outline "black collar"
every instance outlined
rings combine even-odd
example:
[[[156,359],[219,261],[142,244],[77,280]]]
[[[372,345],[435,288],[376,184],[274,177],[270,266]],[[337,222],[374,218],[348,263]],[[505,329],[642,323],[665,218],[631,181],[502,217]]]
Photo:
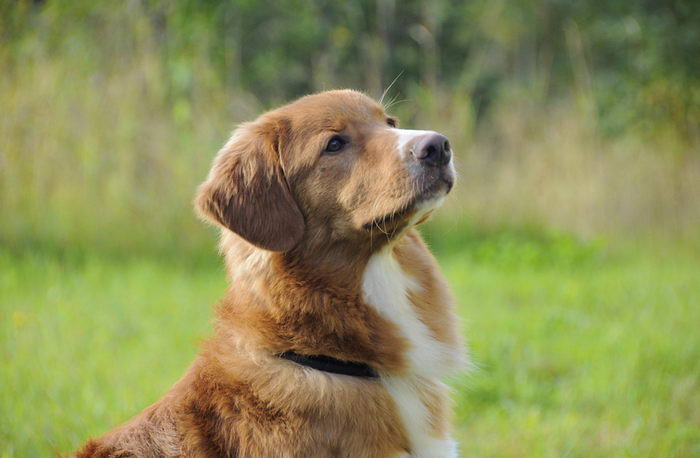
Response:
[[[317,370],[339,374],[359,377],[378,378],[378,375],[374,368],[364,363],[349,361],[344,361],[323,355],[302,355],[291,351],[287,351],[278,355],[280,357],[304,366],[310,367]]]

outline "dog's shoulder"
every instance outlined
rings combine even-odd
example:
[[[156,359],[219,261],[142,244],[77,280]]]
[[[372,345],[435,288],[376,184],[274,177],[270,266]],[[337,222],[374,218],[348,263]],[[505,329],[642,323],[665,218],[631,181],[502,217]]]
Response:
[[[169,414],[169,409],[165,406],[161,406],[161,401],[145,411],[126,424],[112,431],[101,437],[88,440],[75,456],[79,458],[115,458],[138,457],[174,457],[180,455],[180,440],[173,416]]]

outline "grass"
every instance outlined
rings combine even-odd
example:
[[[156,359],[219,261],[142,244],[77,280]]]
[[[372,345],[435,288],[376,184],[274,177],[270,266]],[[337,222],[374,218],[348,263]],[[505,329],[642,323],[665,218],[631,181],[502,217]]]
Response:
[[[700,148],[691,110],[697,86],[675,84],[672,73],[659,72],[641,92],[620,79],[620,99],[597,106],[611,69],[590,65],[596,55],[595,33],[565,37],[575,75],[570,84],[550,73],[546,51],[532,76],[518,57],[534,44],[509,33],[512,9],[496,1],[476,22],[502,38],[473,56],[441,59],[464,68],[460,84],[428,84],[405,74],[388,97],[404,128],[436,129],[451,137],[460,179],[442,214],[490,230],[469,230],[446,219],[425,229],[457,296],[477,371],[451,381],[455,388],[457,432],[465,456],[700,456]],[[0,456],[46,456],[72,450],[88,436],[98,434],[128,418],[159,397],[178,378],[197,352],[198,343],[210,332],[211,308],[225,289],[224,274],[212,250],[213,234],[192,216],[190,200],[231,128],[276,104],[261,84],[247,88],[239,82],[238,57],[219,69],[215,51],[222,42],[218,27],[180,7],[174,17],[170,1],[157,8],[126,1],[123,8],[91,6],[93,2],[48,2],[42,9],[20,0],[0,21],[0,106],[8,114],[0,120],[0,430]],[[529,225],[561,231],[589,240],[650,237],[646,246],[615,247],[527,229],[499,230],[503,225],[523,228]],[[320,49],[312,52],[314,87],[344,86],[346,79],[336,79]],[[505,84],[493,93],[477,88],[475,81],[490,81],[495,69]],[[624,94],[659,108],[658,117],[645,117]],[[374,80],[375,65],[363,65],[357,81]],[[223,41],[230,56],[236,44],[235,33]],[[270,57],[269,70],[278,75],[279,62]],[[660,240],[676,240],[676,246],[660,245]],[[578,34],[576,16],[569,31]]]
[[[580,243],[567,237],[545,235],[532,231],[501,231],[485,233],[454,229],[443,233],[433,225],[427,233],[455,292],[477,371],[454,379],[457,432],[464,456],[691,456],[700,454],[700,288],[698,282],[700,259],[692,250],[612,249],[602,243]],[[96,435],[124,421],[158,398],[181,374],[196,354],[198,342],[210,332],[211,307],[225,290],[224,274],[214,256],[191,265],[187,260],[153,256],[133,257],[90,253],[15,251],[0,248],[0,406],[0,456],[43,456],[72,450],[90,435]]]

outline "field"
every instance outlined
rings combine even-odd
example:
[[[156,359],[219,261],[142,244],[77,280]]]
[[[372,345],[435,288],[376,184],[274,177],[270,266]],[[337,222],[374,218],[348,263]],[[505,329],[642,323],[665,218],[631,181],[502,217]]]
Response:
[[[192,197],[234,126],[304,94],[347,86],[381,100],[403,128],[437,130],[451,138],[459,180],[445,206],[424,230],[455,292],[475,369],[453,379],[457,436],[465,457],[673,457],[700,456],[700,58],[700,2],[603,2],[452,0],[360,0],[355,2],[135,0],[125,2],[0,0],[0,457],[50,456],[71,451],[87,438],[124,421],[158,398],[183,372],[211,330],[212,309],[227,287],[212,232],[192,215]]]
[[[523,230],[479,231],[461,227],[429,226],[426,232],[456,293],[475,369],[450,381],[455,389],[457,432],[464,456],[695,456],[700,454],[700,300],[698,252],[686,247],[618,247],[608,241],[581,243],[570,237]],[[214,253],[195,259],[148,255],[118,255],[87,251],[1,249],[0,254],[0,380],[0,456],[44,456],[72,450],[84,440],[129,418],[161,395],[176,380],[196,354],[198,343],[210,333],[211,309],[226,287],[223,272]]]

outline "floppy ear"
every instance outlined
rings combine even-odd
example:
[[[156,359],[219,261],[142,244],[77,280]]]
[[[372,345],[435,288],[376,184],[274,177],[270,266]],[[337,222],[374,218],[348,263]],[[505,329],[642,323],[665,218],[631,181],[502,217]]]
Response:
[[[258,122],[238,127],[230,139],[217,155],[208,179],[199,187],[195,205],[200,215],[206,219],[227,228],[258,247],[273,251],[288,251],[298,244],[304,232],[304,218],[289,189],[283,170],[279,152],[280,138],[280,128],[273,122]]]

